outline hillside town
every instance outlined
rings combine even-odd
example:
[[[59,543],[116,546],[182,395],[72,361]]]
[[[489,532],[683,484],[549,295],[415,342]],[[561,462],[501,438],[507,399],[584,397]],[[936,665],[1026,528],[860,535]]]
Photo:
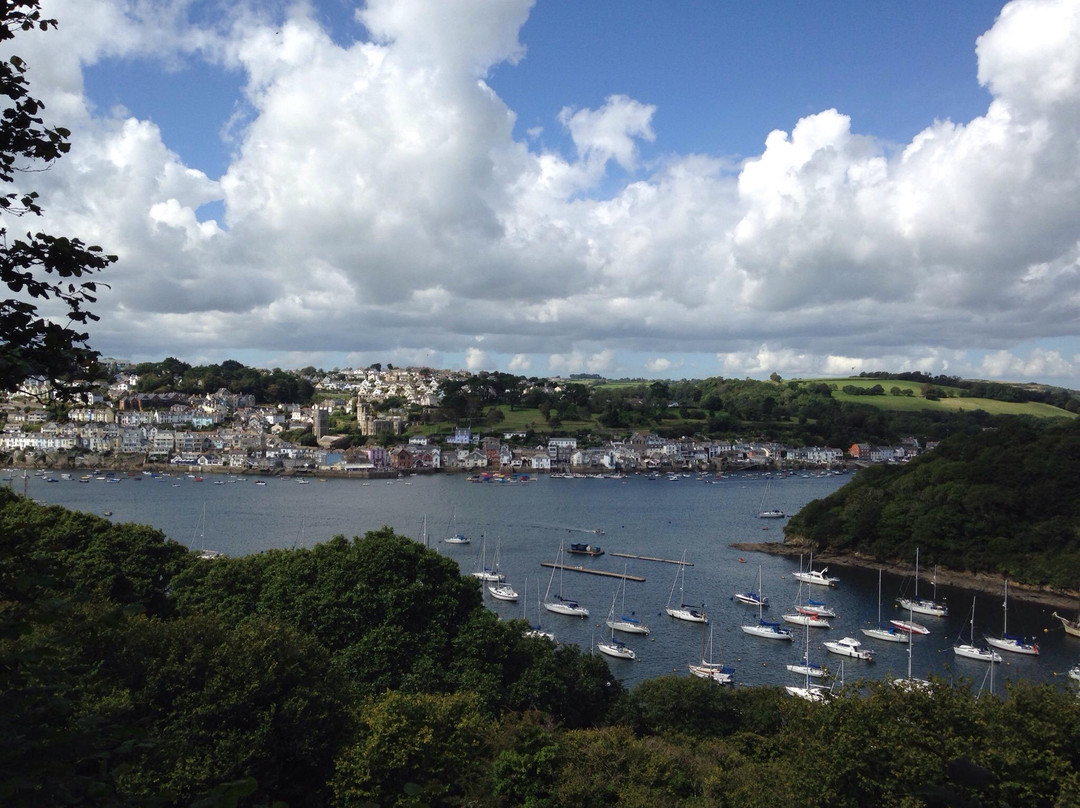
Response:
[[[410,428],[408,409],[439,407],[439,382],[466,372],[374,368],[346,370],[315,381],[317,403],[265,405],[225,389],[198,395],[135,392],[139,378],[130,372],[118,369],[111,383],[63,410],[51,406],[49,385],[32,380],[0,406],[4,421],[0,449],[13,463],[53,467],[162,467],[265,474],[310,473],[371,476],[409,472],[485,472],[515,473],[717,471],[731,469],[840,468],[850,463],[904,462],[927,448],[911,438],[895,446],[795,447],[764,440],[709,440],[697,438],[665,438],[649,432],[634,432],[616,441],[554,434],[540,437],[521,431],[500,431],[497,426],[458,425],[443,434],[429,434]],[[331,415],[338,424],[345,417],[366,440],[363,446],[330,431]],[[315,446],[286,439],[298,431],[312,434]],[[380,405],[392,399],[410,406],[385,409]]]

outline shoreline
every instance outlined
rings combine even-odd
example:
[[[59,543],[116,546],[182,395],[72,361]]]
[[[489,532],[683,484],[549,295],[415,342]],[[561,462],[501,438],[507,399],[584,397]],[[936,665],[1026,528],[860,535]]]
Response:
[[[1080,597],[1080,593],[1033,586],[1010,580],[1009,585],[1009,598],[1053,607],[1064,611],[1063,616],[1072,618]],[[964,572],[938,567],[935,574],[939,583],[994,595],[1001,594],[1002,577],[985,573]],[[858,554],[815,551],[814,558],[822,563],[865,569],[880,569],[902,576],[912,574],[911,564],[883,561]],[[727,546],[745,552],[761,552],[771,555],[791,557],[807,555],[807,548],[778,542],[738,542]]]

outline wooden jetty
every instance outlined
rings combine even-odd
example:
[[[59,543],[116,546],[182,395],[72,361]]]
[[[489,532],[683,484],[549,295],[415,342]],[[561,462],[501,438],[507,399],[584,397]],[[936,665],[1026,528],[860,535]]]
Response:
[[[540,563],[543,567],[583,573],[607,577],[616,578],[638,582],[644,582],[646,578],[630,574],[594,569],[578,565],[568,565],[545,561]]]
[[[668,559],[657,557],[645,556],[625,553],[611,552],[610,556],[639,560],[675,564],[677,565],[682,564],[686,566],[694,566],[692,562],[686,562],[679,559]]]

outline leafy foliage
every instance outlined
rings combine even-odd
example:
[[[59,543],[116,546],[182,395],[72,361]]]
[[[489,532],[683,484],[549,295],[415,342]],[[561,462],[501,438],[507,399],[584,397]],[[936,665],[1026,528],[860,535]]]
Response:
[[[163,392],[180,392],[188,394],[214,393],[223,388],[234,394],[252,395],[258,403],[310,403],[314,396],[314,385],[303,375],[276,369],[269,371],[248,367],[234,360],[226,360],[220,364],[193,366],[170,356],[161,362],[140,363],[133,370],[139,377],[138,392],[146,393]]]
[[[13,392],[29,377],[49,379],[60,396],[68,396],[81,389],[84,382],[102,377],[97,352],[88,347],[88,334],[78,329],[99,318],[85,306],[96,302],[97,282],[82,279],[108,267],[117,258],[74,238],[29,232],[19,239],[8,233],[7,227],[0,227],[0,278],[12,296],[0,302],[0,391]],[[25,62],[14,54],[0,62],[0,94],[8,101],[0,116],[0,182],[12,187],[18,174],[43,169],[69,150],[69,130],[44,124],[43,103],[30,95]],[[0,11],[0,42],[11,40],[21,31],[55,28],[56,21],[41,17],[38,0],[8,0]],[[12,216],[41,215],[36,191],[14,190],[0,195],[0,212]],[[61,314],[55,318],[38,310],[40,303]]]
[[[454,563],[385,528],[348,541],[341,536],[309,550],[274,551],[240,559],[205,561],[151,530],[41,506],[0,490],[0,803],[15,806],[94,804],[121,806],[450,806],[808,806],[1069,805],[1080,799],[1080,704],[1073,694],[1048,686],[1014,685],[1005,700],[939,682],[927,692],[878,683],[843,692],[828,704],[808,704],[772,688],[722,688],[692,677],[661,677],[624,692],[601,657],[526,636],[524,621],[503,622],[483,608],[476,580],[462,578]],[[1068,435],[1048,429],[1031,437],[1075,450]],[[864,508],[887,512],[889,504],[870,498]],[[960,440],[946,454],[969,452]]]
[[[904,467],[879,467],[861,472],[852,483],[802,509],[785,527],[786,540],[839,552],[858,551],[885,562],[913,558],[917,547],[925,560],[959,570],[997,573],[1025,583],[1070,588],[1080,577],[1080,424],[1073,422],[1049,425],[1012,419],[995,429],[954,437]]]

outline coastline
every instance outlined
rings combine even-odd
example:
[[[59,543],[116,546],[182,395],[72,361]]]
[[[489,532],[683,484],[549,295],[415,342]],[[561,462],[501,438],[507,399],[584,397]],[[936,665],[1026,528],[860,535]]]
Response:
[[[1072,617],[1080,596],[1080,592],[1033,586],[1010,580],[1009,585],[1009,597],[1013,599],[1050,606],[1064,611],[1063,616]],[[1002,577],[985,573],[973,573],[953,570],[939,566],[936,571],[937,583],[955,586],[979,592],[995,595],[1001,593]],[[815,560],[833,565],[867,569],[881,569],[901,576],[912,574],[911,564],[884,561],[858,554],[835,553],[827,551],[814,551]],[[738,542],[728,546],[743,552],[760,552],[772,555],[791,557],[805,555],[808,551],[805,546],[788,545],[781,542]]]

